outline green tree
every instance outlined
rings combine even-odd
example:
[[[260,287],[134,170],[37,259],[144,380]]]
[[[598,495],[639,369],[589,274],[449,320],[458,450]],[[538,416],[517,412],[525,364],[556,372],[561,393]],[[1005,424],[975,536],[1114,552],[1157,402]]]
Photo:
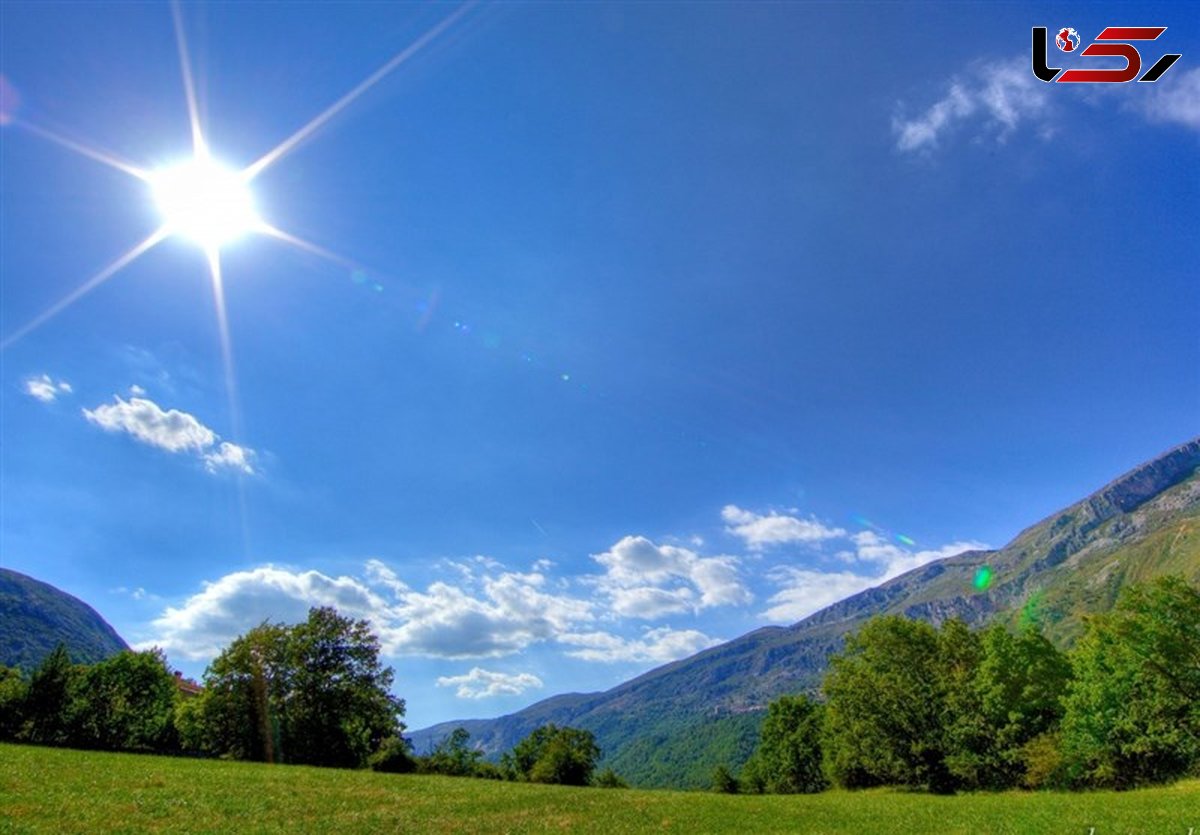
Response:
[[[183,737],[199,744],[202,750],[230,758],[271,762],[284,761],[281,750],[281,734],[292,672],[288,656],[289,629],[283,625],[264,623],[237,638],[213,660],[206,672],[204,692],[198,699],[198,715]]]
[[[28,686],[19,669],[0,665],[0,740],[15,740],[21,732],[24,722],[24,710]]]
[[[70,742],[69,712],[71,701],[72,683],[77,674],[65,645],[60,642],[56,647],[33,672],[26,694],[23,712],[26,722],[24,738],[33,743],[47,745],[64,745]]]
[[[588,784],[601,753],[590,731],[548,724],[537,728],[517,744],[510,753],[505,755],[503,762],[506,769],[514,779],[535,782],[583,786]]]
[[[827,789],[828,783],[822,769],[822,738],[824,722],[824,708],[805,695],[783,697],[771,702],[761,728],[758,746],[745,767],[745,778],[750,784],[772,793],[814,793]]]
[[[287,692],[286,733],[289,762],[340,767],[362,766],[384,739],[402,734],[403,702],[390,694],[394,672],[379,662],[380,644],[366,620],[355,620],[341,616],[332,607],[312,608],[306,621],[291,628],[288,644],[289,688]]]
[[[93,665],[80,668],[72,683],[69,716],[72,744],[84,747],[114,750],[166,751],[177,747],[173,721],[177,687],[160,650],[143,652],[124,651]]]
[[[1149,585],[1128,587],[1111,614],[1090,618],[1085,635],[1071,654],[1075,677],[1066,696],[1063,723],[1063,750],[1076,781],[1094,786],[1123,788],[1177,778],[1200,763],[1200,592],[1178,577],[1165,577]]]
[[[946,764],[945,726],[947,715],[943,673],[939,666],[939,636],[930,624],[893,615],[869,620],[857,634],[848,637],[844,651],[833,658],[823,686],[827,699],[827,763],[834,780],[845,787],[897,784],[947,792],[954,784]]]
[[[1015,787],[1021,783],[1026,770],[1026,745],[1036,738],[1057,729],[1062,713],[1061,700],[1070,676],[1070,662],[1030,623],[1015,636],[1002,625],[995,624],[976,637],[975,663],[955,673],[944,642],[941,661],[944,671],[948,733],[947,762],[950,771],[962,787],[996,789]],[[1044,741],[1036,751],[1043,762],[1048,753]]]
[[[193,723],[206,751],[236,758],[342,767],[361,767],[386,739],[402,735],[404,703],[389,693],[394,673],[379,662],[379,644],[366,621],[344,618],[331,608],[312,608],[306,621],[293,627],[264,623],[238,638],[214,660],[207,671],[198,721]]]

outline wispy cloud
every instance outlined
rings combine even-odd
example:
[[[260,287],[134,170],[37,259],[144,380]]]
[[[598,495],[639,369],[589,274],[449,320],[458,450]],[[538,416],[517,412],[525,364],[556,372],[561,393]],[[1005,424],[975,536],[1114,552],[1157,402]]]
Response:
[[[87,420],[109,432],[124,432],[139,442],[172,453],[188,453],[201,460],[208,471],[235,470],[248,474],[255,474],[251,463],[254,453],[251,449],[229,442],[220,440],[220,436],[191,414],[175,409],[165,410],[153,401],[143,397],[133,396],[127,401],[117,394],[113,402],[81,411]]]
[[[544,686],[543,681],[536,676],[528,673],[512,674],[487,670],[474,666],[467,674],[437,677],[436,684],[440,687],[456,687],[456,697],[464,699],[482,699],[505,695],[519,695],[530,689],[539,689]]]
[[[1200,132],[1200,67],[1186,71],[1173,79],[1164,75],[1164,80],[1154,84],[1150,90],[1143,90],[1148,85],[1139,85],[1138,93],[1144,93],[1136,99],[1135,109],[1139,111],[1151,122],[1181,125]]]
[[[23,389],[25,393],[44,403],[54,402],[59,396],[72,393],[72,386],[64,380],[55,380],[46,374],[26,378],[23,382]]]
[[[897,148],[904,152],[929,151],[936,148],[950,135],[973,128],[973,137],[984,136],[1003,144],[1022,124],[1043,118],[1048,113],[1048,86],[1034,77],[1029,68],[1027,54],[1009,60],[977,64],[953,80],[941,98],[916,115],[894,117],[892,126]]]
[[[689,656],[721,642],[721,639],[713,638],[697,630],[676,630],[666,627],[647,629],[639,639],[627,639],[602,630],[583,633],[565,634],[559,638],[559,642],[578,647],[566,654],[588,661],[608,663],[625,662],[649,662],[664,663]]]
[[[1104,85],[1058,85],[1041,82],[1032,75],[1027,53],[1001,61],[977,62],[954,77],[936,102],[914,113],[900,112],[891,123],[898,151],[929,154],[955,137],[1004,143],[1020,130],[1031,127],[1040,138],[1050,138],[1058,128],[1056,115],[1066,103],[1098,106],[1117,106],[1154,124],[1173,124],[1200,131],[1200,69],[1173,71],[1154,84]],[[1115,89],[1085,91],[1071,88],[1096,86]]]
[[[988,546],[977,541],[957,541],[935,549],[909,549],[889,541],[875,531],[867,530],[849,536],[852,549],[839,552],[839,558],[854,564],[855,570],[828,571],[787,565],[773,567],[766,576],[779,589],[768,600],[770,606],[762,616],[773,622],[795,622],[855,593],[880,584],[904,573],[934,561],[972,550],[986,550]]]

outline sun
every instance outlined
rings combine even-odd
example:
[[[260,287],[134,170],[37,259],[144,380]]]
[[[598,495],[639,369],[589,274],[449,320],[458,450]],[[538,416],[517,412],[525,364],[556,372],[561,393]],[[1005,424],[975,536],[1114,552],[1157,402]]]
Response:
[[[203,154],[150,174],[149,184],[164,222],[164,231],[190,240],[207,250],[220,248],[251,232],[261,231],[263,222],[256,208],[254,198],[244,175],[228,168]]]
[[[237,411],[228,323],[226,318],[221,260],[222,248],[251,233],[264,235],[340,264],[354,264],[349,259],[284,231],[261,218],[249,185],[267,168],[279,162],[360,97],[467,14],[474,1],[465,2],[344,95],[250,165],[238,171],[227,166],[210,154],[202,126],[185,34],[180,0],[172,0],[170,5],[192,138],[192,156],[162,169],[152,171],[28,121],[6,116],[2,124],[22,129],[62,147],[124,173],[147,184],[163,220],[157,229],[23,326],[0,338],[0,353],[46,323],[104,283],[167,238],[176,236],[189,240],[203,250],[210,275],[232,412]]]

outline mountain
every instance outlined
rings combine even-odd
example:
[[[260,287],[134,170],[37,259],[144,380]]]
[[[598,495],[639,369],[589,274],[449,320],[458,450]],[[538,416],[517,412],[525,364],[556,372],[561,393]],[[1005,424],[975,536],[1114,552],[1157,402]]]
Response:
[[[762,711],[770,700],[782,694],[817,690],[830,655],[840,650],[844,636],[878,614],[899,614],[938,623],[955,616],[977,626],[999,617],[1013,624],[1035,619],[1055,642],[1066,647],[1081,633],[1084,615],[1110,609],[1122,585],[1173,573],[1200,583],[1200,441],[1198,437],[1127,473],[1086,498],[1032,526],[1000,550],[968,552],[928,564],[834,604],[789,627],[767,627],[651,671],[602,693],[558,695],[497,719],[442,723],[410,734],[418,751],[425,751],[453,729],[462,725],[490,756],[505,751],[537,726],[551,721],[592,730],[605,753],[605,763],[637,786],[705,787],[716,763],[739,767],[753,748]],[[976,580],[989,573],[991,583],[977,589]]]
[[[93,663],[128,648],[127,644],[97,612],[81,600],[48,584],[11,570],[0,568],[0,665],[32,670],[62,641],[66,646],[74,663]]]

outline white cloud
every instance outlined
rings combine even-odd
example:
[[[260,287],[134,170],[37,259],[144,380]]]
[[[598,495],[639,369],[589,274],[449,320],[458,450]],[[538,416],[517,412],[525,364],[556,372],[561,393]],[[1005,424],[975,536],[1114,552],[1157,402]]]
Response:
[[[544,592],[544,575],[506,572],[482,578],[482,594],[473,595],[456,586],[441,582],[432,583],[424,592],[410,591],[399,594],[397,606],[393,610],[395,625],[385,630],[384,642],[399,652],[451,658],[494,657],[518,651],[532,644],[556,639],[559,635],[594,619],[594,604],[580,599]]]
[[[763,613],[763,617],[774,622],[794,622],[877,583],[876,579],[849,572],[827,572],[797,568],[792,566],[779,566],[768,572],[768,578],[782,588],[767,600],[771,607]]]
[[[562,635],[559,639],[561,643],[581,647],[566,654],[588,661],[611,663],[618,662],[645,662],[664,663],[689,656],[721,642],[721,639],[713,638],[695,630],[678,630],[663,627],[647,630],[640,639],[631,640],[606,632],[598,631]]]
[[[607,570],[594,583],[607,596],[614,612],[622,616],[652,619],[667,615],[726,605],[749,603],[753,597],[739,579],[737,558],[730,556],[702,557],[688,549],[671,545],[658,545],[642,536],[626,536],[605,552],[592,557]]]
[[[345,615],[370,620],[386,655],[419,655],[447,658],[495,657],[516,652],[532,644],[550,642],[595,620],[593,602],[546,592],[543,575],[508,572],[481,577],[478,593],[442,582],[432,583],[424,592],[411,589],[383,562],[371,559],[365,566],[366,580],[349,576],[331,577],[314,570],[300,572],[270,565],[228,574],[212,582],[178,606],[167,608],[153,623],[154,638],[149,643],[194,659],[211,657],[237,636],[265,620],[288,622],[302,621],[311,606],[333,606]]]
[[[933,561],[973,550],[986,550],[988,545],[975,541],[956,541],[936,549],[927,549],[914,552],[890,542],[878,533],[869,530],[855,534],[852,538],[855,544],[857,558],[862,561],[873,562],[881,568],[881,572],[872,582],[882,582]]]
[[[847,535],[845,530],[826,526],[815,519],[804,519],[771,511],[766,514],[757,514],[731,504],[722,508],[722,518],[727,524],[726,531],[743,539],[752,551],[762,551],[766,546],[799,542],[814,543]]]
[[[976,64],[965,74],[952,81],[945,95],[923,112],[911,118],[896,117],[892,122],[898,150],[909,152],[930,150],[937,147],[945,136],[970,122],[978,122],[984,133],[989,134],[997,141],[1004,142],[1023,122],[1044,116],[1048,111],[1048,85],[1035,78],[1029,68],[1027,54],[1005,61]]]
[[[234,469],[249,474],[255,473],[249,461],[255,455],[252,449],[220,440],[220,436],[189,413],[174,409],[165,410],[149,399],[134,396],[127,400],[116,394],[115,402],[81,410],[87,420],[109,432],[124,432],[142,443],[173,453],[185,452],[193,454],[203,461],[206,469],[214,473],[222,469]]]
[[[1111,106],[1115,95],[1125,110],[1139,114],[1151,123],[1176,124],[1200,131],[1200,68],[1180,73],[1174,69],[1155,84],[1105,85],[1058,85],[1041,82],[1031,74],[1028,54],[1023,53],[1008,60],[976,63],[951,81],[943,96],[923,111],[911,116],[897,116],[892,123],[897,148],[904,152],[930,152],[952,135],[974,127],[973,140],[983,135],[1001,144],[1024,125],[1037,124],[1039,137],[1049,138],[1054,132],[1051,122],[1058,108],[1050,106],[1067,101],[1066,97],[1086,93],[1079,100],[1093,106]],[[1067,90],[1075,87],[1111,87],[1111,90]]]
[[[359,580],[344,576],[333,578],[316,571],[295,572],[268,565],[250,570],[231,573],[204,585],[203,590],[191,596],[180,607],[168,607],[153,623],[155,638],[141,645],[154,645],[189,659],[207,659],[216,655],[236,637],[264,621],[293,623],[305,620],[309,608],[315,606],[333,606],[346,616],[369,619],[377,626],[387,623],[387,602]]]
[[[468,673],[456,676],[443,676],[437,678],[436,683],[439,687],[456,687],[456,697],[466,699],[481,699],[504,695],[518,695],[530,689],[539,689],[544,686],[541,679],[529,673],[510,674],[485,670],[479,667],[473,667]]]
[[[779,589],[768,601],[771,607],[762,614],[767,620],[778,622],[794,622],[860,591],[874,586],[933,561],[969,551],[987,549],[985,544],[972,541],[958,541],[936,549],[913,551],[890,542],[877,532],[868,530],[852,535],[854,552],[842,551],[836,556],[842,561],[854,563],[867,570],[830,572],[789,566],[776,566],[766,575]]]
[[[248,475],[253,475],[255,471],[249,462],[253,452],[245,447],[225,441],[221,441],[217,449],[203,454],[206,469],[210,472],[216,472],[223,468],[239,470]]]
[[[49,375],[44,374],[34,377],[30,377],[24,380],[24,389],[25,393],[44,403],[54,402],[62,394],[68,394],[73,391],[72,386],[65,381],[52,379]]]
[[[1200,132],[1200,68],[1194,68],[1172,78],[1170,70],[1160,81],[1150,85],[1143,84],[1137,85],[1137,108],[1150,121],[1158,123],[1176,123]]]

